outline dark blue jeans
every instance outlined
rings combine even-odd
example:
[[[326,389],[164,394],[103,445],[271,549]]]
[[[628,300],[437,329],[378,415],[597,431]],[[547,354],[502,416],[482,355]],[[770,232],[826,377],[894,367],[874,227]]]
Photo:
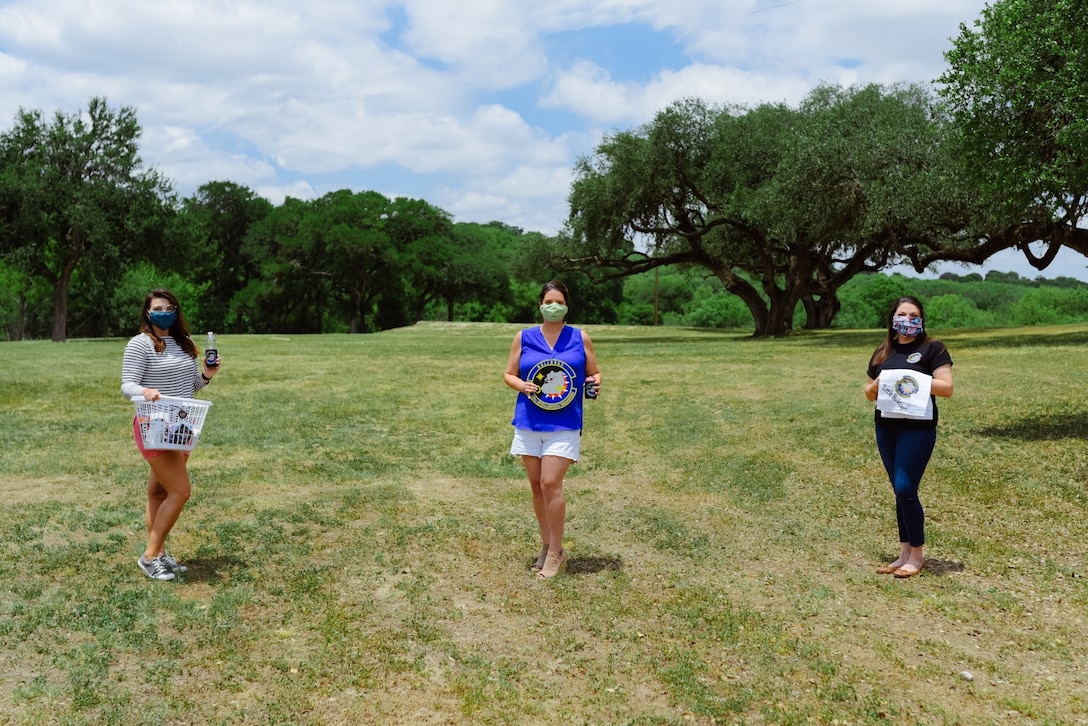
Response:
[[[919,484],[933,451],[936,440],[936,429],[900,430],[890,428],[877,424],[875,428],[877,447],[895,494],[899,538],[899,542],[908,542],[913,547],[921,547],[925,544],[924,527],[924,511],[918,496]]]

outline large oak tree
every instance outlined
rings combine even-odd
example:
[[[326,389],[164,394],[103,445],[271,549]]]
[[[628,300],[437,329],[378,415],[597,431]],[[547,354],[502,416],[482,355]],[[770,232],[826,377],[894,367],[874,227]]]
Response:
[[[1063,245],[1088,255],[1088,231],[1081,226],[1088,209],[1088,34],[1085,30],[1086,10],[1084,0],[999,0],[986,8],[970,28],[964,24],[946,55],[950,68],[938,79],[941,94],[962,137],[962,150],[970,163],[965,167],[994,211],[994,224],[977,250],[962,249],[957,259],[979,262],[999,247],[1019,247],[1037,269],[1045,269]],[[1029,244],[1041,242],[1042,253],[1034,253]],[[917,260],[924,265],[933,255],[920,254]]]
[[[904,257],[908,249],[969,244],[971,196],[959,187],[954,161],[946,151],[947,126],[929,91],[917,86],[882,87],[872,85],[856,88],[818,87],[796,108],[766,103],[751,109],[709,106],[697,100],[681,101],[660,112],[648,126],[607,136],[592,156],[579,160],[570,196],[571,214],[568,225],[572,262],[627,275],[670,264],[692,264],[711,271],[752,312],[756,336],[784,334],[791,329],[795,308],[803,304],[807,328],[827,327],[838,309],[837,290],[857,273],[878,270]]]
[[[19,110],[13,128],[0,135],[0,251],[9,263],[31,275],[46,280],[53,290],[53,341],[65,341],[67,336],[69,286],[78,269],[87,276],[104,278],[96,288],[105,291],[125,266],[126,257],[152,256],[150,248],[161,241],[171,212],[168,182],[154,170],[144,170],[139,154],[140,127],[134,108],[111,109],[104,98],[92,98],[85,112],[69,114],[58,111],[49,122],[40,111]]]

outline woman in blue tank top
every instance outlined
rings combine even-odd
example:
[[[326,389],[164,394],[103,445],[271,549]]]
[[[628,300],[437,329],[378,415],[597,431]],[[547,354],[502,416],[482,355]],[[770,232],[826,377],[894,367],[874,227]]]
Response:
[[[542,578],[554,577],[565,569],[568,557],[562,547],[566,506],[562,487],[566,471],[579,457],[583,414],[584,388],[599,391],[601,377],[592,343],[587,333],[564,323],[569,297],[566,285],[561,280],[544,283],[538,303],[544,321],[540,326],[520,331],[514,338],[505,372],[505,384],[519,393],[512,422],[515,431],[510,454],[522,457],[531,486],[533,506],[539,527],[542,549],[531,569]]]

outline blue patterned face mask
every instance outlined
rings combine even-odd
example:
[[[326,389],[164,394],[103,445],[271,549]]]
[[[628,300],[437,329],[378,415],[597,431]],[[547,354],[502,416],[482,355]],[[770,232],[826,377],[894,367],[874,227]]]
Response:
[[[176,312],[170,311],[149,311],[148,316],[152,325],[163,330],[169,330],[172,325],[176,322],[178,316]]]
[[[905,337],[915,337],[922,333],[924,328],[922,318],[917,316],[909,315],[897,315],[892,317],[892,330]]]

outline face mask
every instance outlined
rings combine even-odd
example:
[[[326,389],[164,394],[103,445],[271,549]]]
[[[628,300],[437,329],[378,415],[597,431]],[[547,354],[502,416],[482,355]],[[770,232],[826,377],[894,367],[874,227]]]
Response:
[[[907,337],[914,337],[920,334],[923,330],[923,320],[921,317],[908,315],[895,315],[892,320],[892,330],[901,335]]]
[[[543,319],[548,322],[561,322],[564,318],[568,310],[567,306],[561,304],[556,302],[553,302],[540,305],[540,309]]]
[[[160,329],[167,330],[176,322],[178,316],[176,312],[166,311],[149,311],[148,316],[151,324]]]

